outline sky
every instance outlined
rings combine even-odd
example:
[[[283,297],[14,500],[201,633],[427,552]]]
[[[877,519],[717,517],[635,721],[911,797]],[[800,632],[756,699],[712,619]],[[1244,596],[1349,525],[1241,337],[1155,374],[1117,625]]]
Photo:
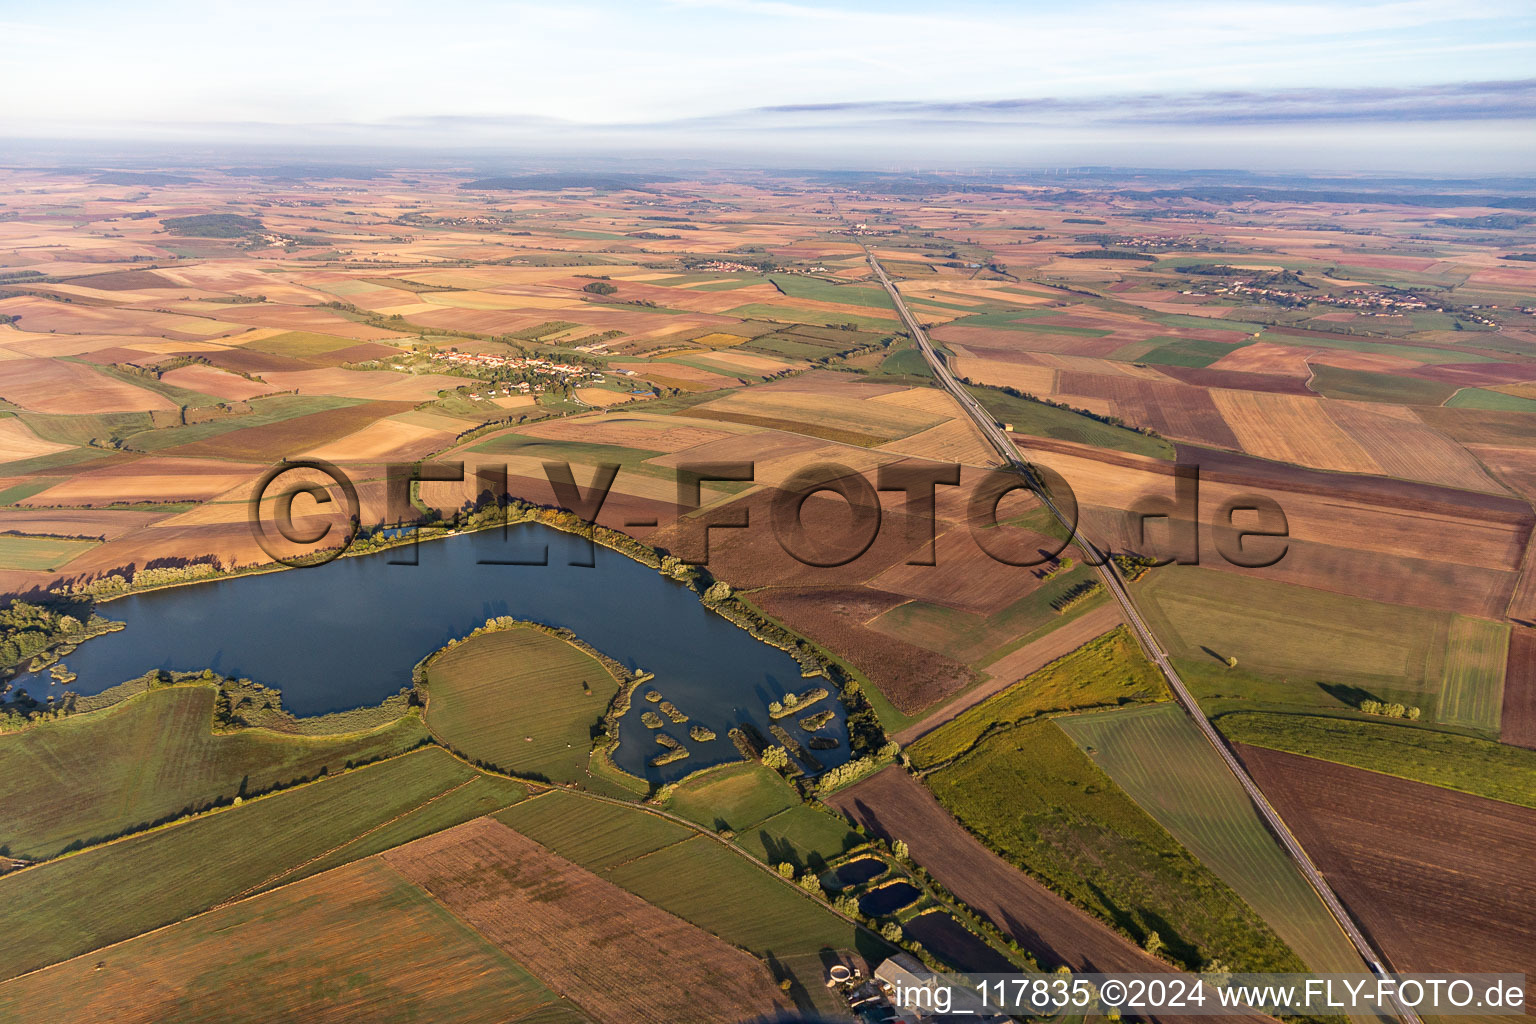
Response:
[[[1519,171],[1536,163],[1536,7],[1527,0],[1282,3],[1265,0],[1083,0],[1000,4],[754,0],[487,2],[121,2],[0,0],[0,96],[0,139],[62,138],[406,146],[440,149],[498,147],[531,153],[727,156],[830,165],[1115,163],[1123,166],[1350,167],[1365,170]]]

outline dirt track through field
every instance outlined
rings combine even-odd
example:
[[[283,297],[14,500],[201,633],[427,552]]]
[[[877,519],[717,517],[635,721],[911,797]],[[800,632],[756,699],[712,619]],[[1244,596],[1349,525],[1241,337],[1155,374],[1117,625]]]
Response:
[[[904,746],[944,724],[970,708],[1003,691],[1032,673],[1119,625],[1124,620],[1118,605],[1106,604],[1067,623],[985,667],[991,678],[922,720],[895,734],[894,739]]]

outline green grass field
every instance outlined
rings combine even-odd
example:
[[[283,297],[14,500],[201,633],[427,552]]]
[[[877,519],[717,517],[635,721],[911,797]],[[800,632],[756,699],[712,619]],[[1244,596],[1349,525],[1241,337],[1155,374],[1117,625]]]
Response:
[[[823,870],[827,862],[864,841],[863,837],[852,831],[842,818],[805,804],[797,805],[737,833],[736,844],[765,863],[774,864],[789,862],[798,870],[809,868]]]
[[[1232,344],[1185,338],[1154,338],[1149,341],[1157,346],[1140,356],[1138,361],[1150,364],[1200,368],[1206,367],[1226,355],[1252,343],[1248,341]]]
[[[772,274],[767,277],[783,294],[792,298],[804,298],[823,302],[885,310],[895,312],[888,294],[883,287],[866,285],[837,284],[825,279],[793,274]]]
[[[1166,702],[1158,705],[1059,717],[1056,722],[1127,794],[1255,909],[1314,971],[1347,973],[1364,969],[1361,961],[1320,900],[1262,823],[1243,789],[1180,706]]]
[[[1445,670],[1435,717],[1443,723],[1467,726],[1497,734],[1500,723],[1510,627],[1506,624],[1456,615],[1450,626]]]
[[[19,416],[30,430],[44,440],[75,445],[84,445],[94,439],[106,444],[113,437],[126,437],[151,428],[152,418],[148,412],[118,412],[73,415],[59,414],[24,413]],[[73,453],[60,452],[36,458],[56,459]],[[99,450],[92,453],[99,456],[108,454]],[[70,461],[81,461],[77,458]]]
[[[932,379],[932,372],[921,352],[914,348],[903,348],[888,355],[882,360],[878,368],[878,373],[893,376],[908,376],[928,379]]]
[[[1476,388],[1466,388],[1459,391],[1444,403],[1447,407],[1516,412],[1536,412],[1536,399],[1528,398],[1492,390]]]
[[[595,729],[620,685],[602,664],[569,643],[532,627],[521,626],[479,635],[444,652],[428,665],[426,725],[444,742],[471,759],[516,775],[562,781],[585,779]]]
[[[255,800],[0,878],[0,957],[7,978],[182,919],[252,889],[402,815],[473,777],[475,772],[439,748],[429,748],[292,790]]]
[[[823,948],[859,948],[855,928],[794,889],[783,884],[737,854],[705,837],[696,837],[608,870],[605,877],[648,901],[732,943],[761,956],[783,956],[815,952]]]
[[[509,808],[495,815],[503,823],[568,859],[595,872],[602,872],[617,865],[683,841],[695,834],[685,827],[637,808],[622,807],[572,795],[555,790]]]
[[[100,543],[96,540],[38,536],[0,535],[0,569],[47,571],[58,569]]]
[[[0,506],[16,504],[60,482],[67,478],[61,477],[42,477],[29,480],[0,490]]]
[[[1065,409],[1011,396],[997,389],[988,387],[969,387],[970,391],[990,415],[1020,434],[1050,438],[1169,460],[1175,455],[1173,446],[1165,440],[1111,424]]]
[[[374,855],[472,819],[496,812],[525,800],[529,793],[522,784],[499,776],[476,774],[465,784],[449,791],[379,827],[367,832],[332,850],[321,857],[271,881],[268,888],[284,884],[301,875],[307,876]]]
[[[1375,372],[1343,369],[1322,364],[1313,365],[1313,376],[1308,386],[1328,398],[1410,405],[1440,405],[1455,392],[1455,386],[1421,379]]]
[[[725,311],[725,315],[748,319],[754,319],[822,326],[839,326],[845,324],[854,324],[859,330],[892,332],[900,328],[894,314],[888,318],[841,312],[834,312],[767,303],[752,303]]]
[[[825,946],[856,949],[854,928],[713,840],[638,808],[612,805],[555,790],[497,813],[496,819],[572,861],[603,876],[656,905],[758,955],[786,955],[815,952]],[[790,843],[803,857],[843,840],[830,837],[834,827],[847,834],[846,826],[832,816],[798,804],[759,826],[773,842]],[[727,798],[722,805],[762,809],[769,804],[758,797],[741,800],[727,789],[716,790]],[[747,851],[765,845],[751,829],[738,840]],[[807,821],[800,810],[827,820]]]
[[[678,785],[667,805],[667,810],[714,830],[727,829],[740,832],[800,803],[798,794],[778,773],[754,761],[726,765],[685,780]]]
[[[1219,665],[1222,659],[1235,656],[1242,671],[1283,679],[1295,702],[1330,703],[1320,685],[1351,684],[1366,687],[1387,687],[1430,695],[1438,688],[1450,615],[1444,612],[1390,605],[1195,566],[1168,566],[1153,572],[1141,586],[1141,610],[1172,656]]]
[[[1536,752],[1477,737],[1427,728],[1405,722],[1357,717],[1338,717],[1260,712],[1229,712],[1212,719],[1229,740],[1313,757],[1528,807],[1536,807]]]
[[[1140,942],[1155,930],[1174,958],[1194,968],[1215,956],[1238,971],[1301,970],[1298,959],[1250,907],[1135,803],[1050,720],[1039,720],[988,736],[963,757],[924,778],[939,800],[989,848]]]
[[[350,762],[364,762],[401,753],[424,741],[427,731],[413,714],[384,727],[343,736],[292,736],[254,728],[216,735],[211,731],[216,689],[209,685],[150,690],[102,711],[63,718],[0,737],[0,787],[8,794],[0,809],[0,843],[14,856],[37,859],[54,856],[75,844],[108,838],[193,809],[201,809],[244,793],[254,795],[272,787],[341,770]]]
[[[1042,668],[1005,690],[969,709],[906,748],[914,766],[922,771],[951,760],[967,752],[991,730],[1015,726],[1048,712],[1111,706],[1132,702],[1168,700],[1169,694],[1158,670],[1148,661],[1124,625]]]

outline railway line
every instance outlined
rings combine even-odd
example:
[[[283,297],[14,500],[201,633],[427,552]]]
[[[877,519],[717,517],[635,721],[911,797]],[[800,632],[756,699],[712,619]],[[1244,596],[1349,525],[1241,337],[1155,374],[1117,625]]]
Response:
[[[906,305],[900,293],[872,253],[867,255],[871,267],[889,295],[902,321],[941,385],[961,406],[1006,463],[1025,478],[1031,490],[1064,527],[1097,570],[1106,589],[1113,595],[1150,658],[1163,674],[1172,693],[1238,781],[1273,835],[1306,879],[1372,972],[1379,976],[1388,973],[1384,957],[1362,933],[1298,840],[1203,712],[1141,614],[1108,555],[1080,532],[1076,523],[1063,514],[1014,441],[952,373]],[[1394,1000],[1394,1009],[1404,1024],[1425,1024],[1413,1009]]]

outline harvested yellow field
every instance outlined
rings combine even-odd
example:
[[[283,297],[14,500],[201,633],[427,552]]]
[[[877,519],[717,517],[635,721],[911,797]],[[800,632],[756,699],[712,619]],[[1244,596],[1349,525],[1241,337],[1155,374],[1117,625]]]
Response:
[[[899,440],[880,446],[880,450],[947,463],[952,462],[978,466],[987,466],[1001,464],[995,452],[968,418],[957,418]]]
[[[968,353],[955,359],[955,374],[980,383],[1011,387],[1035,395],[1049,395],[1055,392],[1058,372],[1052,367],[979,357]]]
[[[1283,375],[1304,378],[1310,377],[1311,370],[1307,362],[1308,350],[1294,346],[1265,343],[1261,341],[1235,350],[1210,364],[1209,369],[1242,372]]]
[[[337,462],[369,460],[403,459],[418,458],[444,447],[454,436],[450,432],[396,419],[384,419],[310,451],[306,455]]]
[[[577,400],[587,405],[602,407],[630,402],[642,397],[644,397],[600,388],[590,387],[575,389],[574,394]]]
[[[1348,472],[1381,473],[1381,466],[1327,415],[1323,400],[1290,395],[1213,389],[1209,392],[1217,408],[1245,451],[1258,456],[1316,468]]]
[[[1490,389],[1519,397],[1536,399],[1536,382],[1523,382],[1514,384],[1496,386]]]
[[[960,408],[947,393],[935,388],[905,388],[872,397],[868,401],[893,405],[941,417],[954,417],[960,415]]]
[[[456,292],[423,293],[423,300],[434,305],[471,309],[492,310],[537,309],[559,309],[583,305],[580,299],[550,295],[514,294],[504,294],[481,291],[462,291]]]
[[[690,417],[713,418],[786,430],[852,444],[877,444],[918,433],[951,418],[952,412],[942,415],[907,408],[888,402],[854,401],[829,395],[774,388],[758,388],[743,392],[734,392],[684,412]]]
[[[765,376],[776,374],[798,367],[804,367],[803,363],[743,352],[703,353],[695,357],[698,361],[728,373],[744,373]]]
[[[1502,489],[1483,469],[1476,458],[1460,445],[1417,420],[1409,409],[1377,403],[1330,401],[1323,405],[1326,412],[1388,475],[1479,491],[1498,492]]]
[[[491,399],[492,403],[503,409],[514,409],[531,407],[536,404],[536,399],[531,395],[520,395],[499,396]]]
[[[615,445],[648,451],[675,452],[750,431],[730,424],[721,424],[719,428],[699,426],[674,417],[627,411],[600,418],[568,418],[552,420],[518,428],[519,433],[537,437],[575,440],[595,444]]]
[[[266,371],[262,375],[274,389],[293,390],[306,395],[324,395],[375,400],[418,401],[435,398],[439,391],[464,386],[465,378],[439,374],[411,374],[382,370],[350,370],[337,367],[292,371]]]
[[[70,445],[47,441],[35,435],[18,417],[7,417],[0,420],[0,463],[20,460],[48,454],[69,449]]]
[[[1140,366],[1115,360],[1055,353],[1034,352],[1028,354],[1029,360],[1042,366],[1096,374],[1126,376],[1147,380],[1166,381],[1168,376],[1149,366]]]

